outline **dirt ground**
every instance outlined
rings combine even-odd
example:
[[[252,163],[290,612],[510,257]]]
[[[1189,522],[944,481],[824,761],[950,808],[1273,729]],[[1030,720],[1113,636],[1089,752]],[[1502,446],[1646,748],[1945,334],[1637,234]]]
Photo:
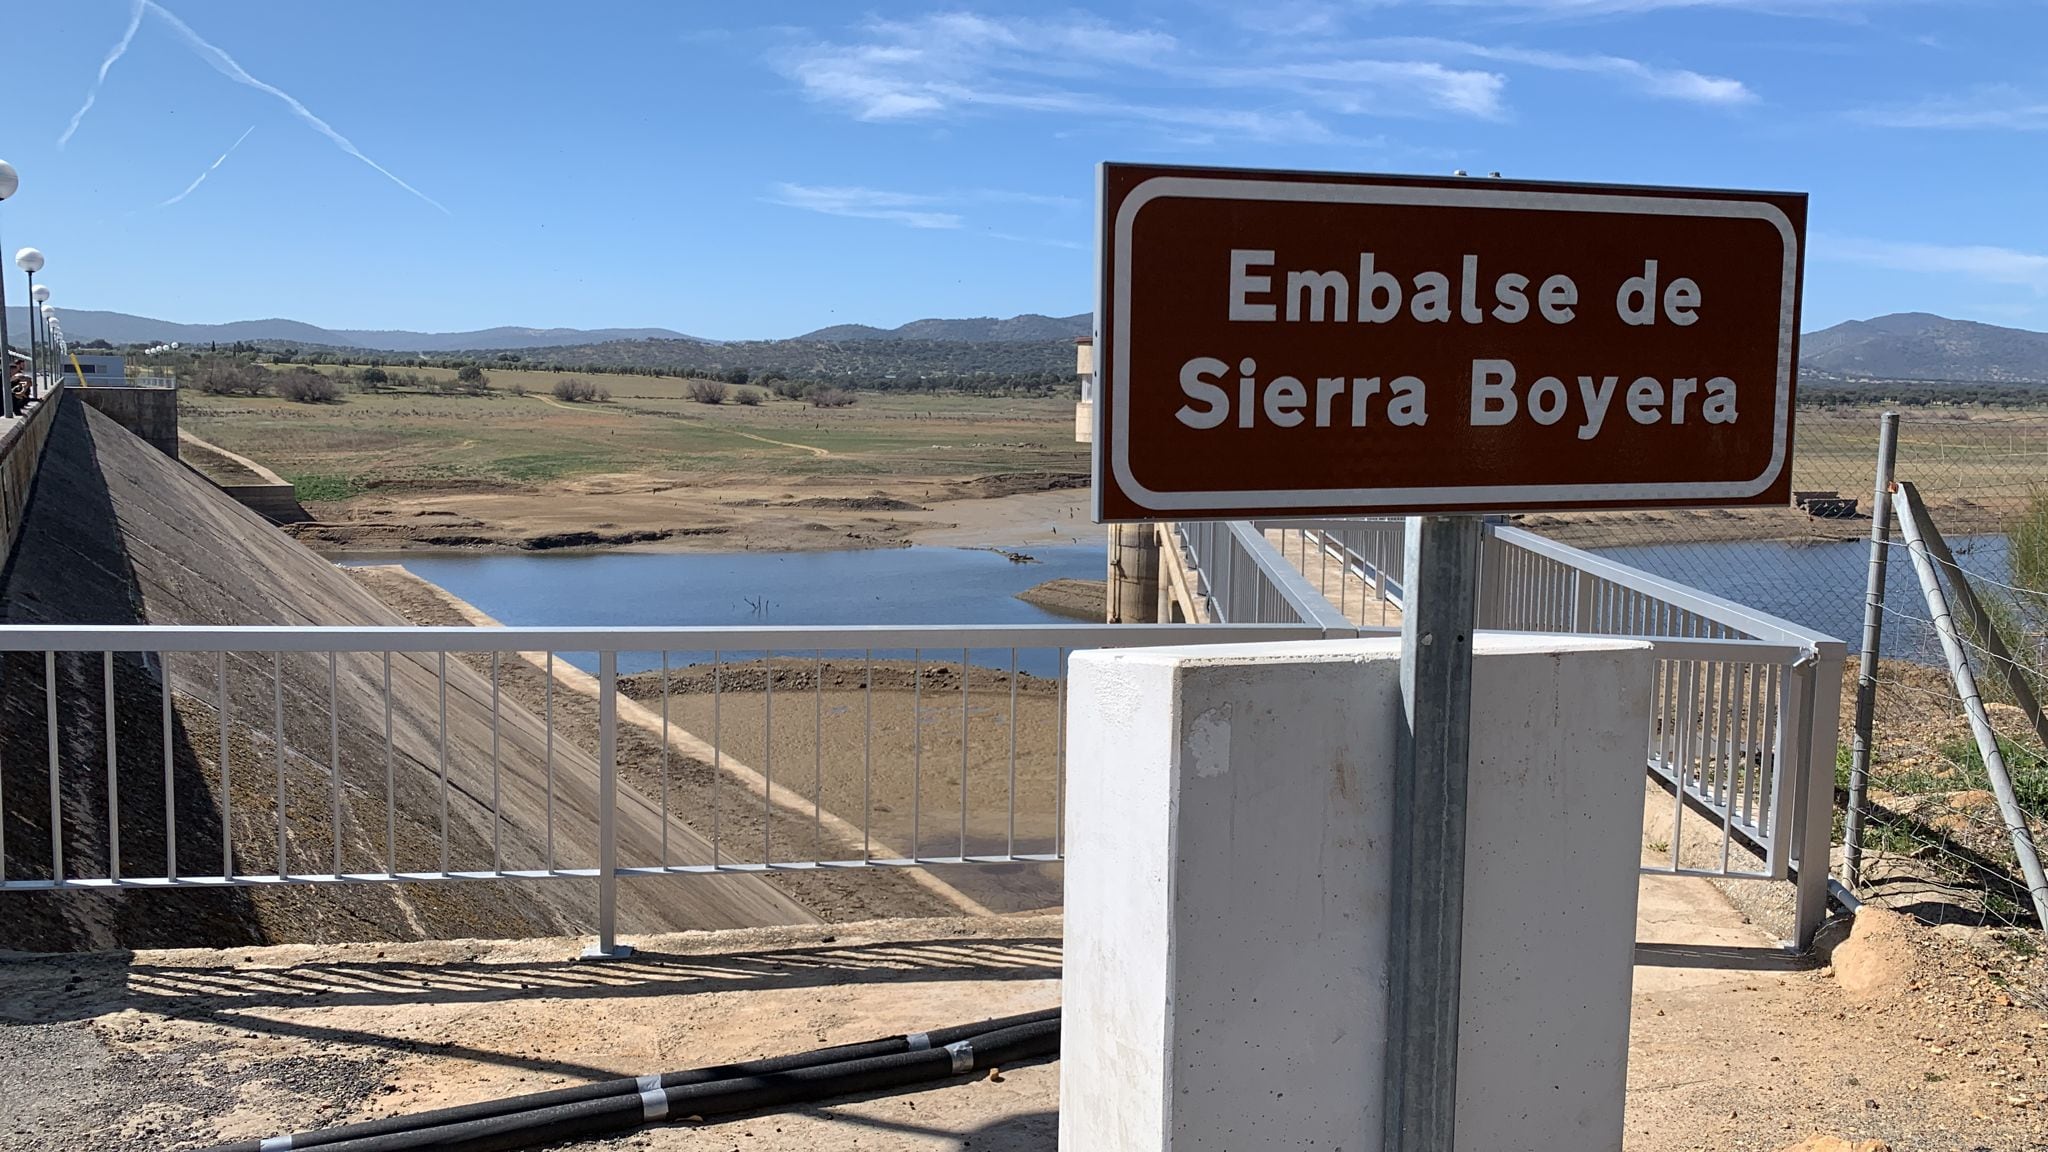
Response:
[[[0,1118],[0,1148],[25,1152],[92,1146],[122,1152],[189,1148],[601,1079],[791,1052],[1046,1007],[1058,1002],[1062,935],[1057,917],[884,922],[643,937],[629,961],[577,964],[578,939],[297,946],[6,958],[0,962],[0,1053],[10,1106]],[[2016,939],[1925,928],[1882,911],[1869,912],[1823,966],[1786,955],[1702,880],[1647,876],[1641,885],[1624,1152],[1773,1152],[1817,1134],[1886,1141],[1897,1152],[2017,1152],[2048,1147],[2048,1033],[2041,957]],[[572,1147],[779,1152],[825,1148],[1047,1152],[1055,1146],[1058,1063],[1046,1061],[917,1091],[713,1122],[671,1124]]]

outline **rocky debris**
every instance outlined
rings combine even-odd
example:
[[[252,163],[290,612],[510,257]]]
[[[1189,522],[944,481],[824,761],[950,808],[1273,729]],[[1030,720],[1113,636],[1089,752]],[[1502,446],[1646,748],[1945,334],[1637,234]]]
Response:
[[[1786,1146],[1778,1152],[1891,1152],[1890,1146],[1882,1140],[1853,1141],[1834,1136],[1814,1135],[1796,1144]]]

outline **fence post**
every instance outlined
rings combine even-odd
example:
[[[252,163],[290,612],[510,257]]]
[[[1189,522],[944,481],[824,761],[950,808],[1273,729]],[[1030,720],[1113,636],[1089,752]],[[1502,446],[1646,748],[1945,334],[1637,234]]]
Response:
[[[1797,885],[1793,944],[1799,952],[1809,950],[1827,914],[1831,865],[1835,767],[1839,735],[1841,680],[1846,658],[1846,647],[1836,641],[1817,647],[1808,666],[1810,678],[1799,711],[1804,727],[1800,740],[1803,754],[1798,767],[1803,770],[1798,782]]]
[[[617,873],[616,845],[617,785],[617,653],[612,651],[600,652],[598,758],[599,762],[598,833],[598,943],[582,953],[583,959],[611,959],[631,956],[633,948],[619,944],[616,939],[616,895]]]
[[[1869,567],[1858,678],[1852,754],[1844,830],[1844,883],[1852,890],[1860,886],[1860,859],[1873,728],[1876,680],[1879,658],[1891,519],[1890,489],[1894,474],[1899,414],[1887,411],[1881,418],[1879,451],[1873,497]]]

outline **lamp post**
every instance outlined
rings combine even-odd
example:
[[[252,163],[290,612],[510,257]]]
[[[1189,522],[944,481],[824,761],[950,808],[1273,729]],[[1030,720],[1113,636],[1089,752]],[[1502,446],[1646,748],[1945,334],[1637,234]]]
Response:
[[[48,338],[47,325],[43,325],[43,349],[46,371],[52,381],[62,366],[55,361],[55,351]],[[34,323],[38,314],[46,307],[50,296],[50,290],[47,284],[35,286],[32,290],[31,322]]]
[[[13,418],[11,344],[8,337],[4,283],[4,277],[0,277],[0,360],[6,361],[4,369],[0,369],[0,376],[6,376],[4,386],[0,386],[0,417]],[[19,181],[18,171],[10,164],[0,159],[0,202],[9,199],[18,189]]]
[[[45,266],[45,258],[40,251],[32,247],[24,247],[15,254],[15,263],[27,276],[30,305],[29,311],[30,331],[31,395],[34,391],[44,364],[35,322],[36,288],[33,276]]]

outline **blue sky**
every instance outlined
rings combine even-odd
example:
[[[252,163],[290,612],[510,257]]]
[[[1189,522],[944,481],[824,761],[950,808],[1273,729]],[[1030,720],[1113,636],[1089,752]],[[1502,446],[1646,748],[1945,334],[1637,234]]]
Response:
[[[825,324],[1091,308],[1093,170],[1102,159],[1400,172],[1499,171],[1518,177],[1794,189],[1813,194],[1806,326],[1907,309],[2048,329],[2048,5],[2031,0],[1268,0],[1260,3],[900,4],[323,0],[65,0],[13,7],[11,23],[35,49],[32,75],[10,71],[0,154],[22,170],[22,190],[0,210],[0,243],[45,248],[56,302],[195,322],[285,316],[335,327],[660,326],[727,339],[789,335]]]

